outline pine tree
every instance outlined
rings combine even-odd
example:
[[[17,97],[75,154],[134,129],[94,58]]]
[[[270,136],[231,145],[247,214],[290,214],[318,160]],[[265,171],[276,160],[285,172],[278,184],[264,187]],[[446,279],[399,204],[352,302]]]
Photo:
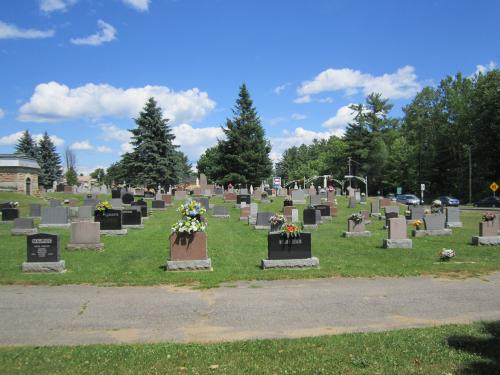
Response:
[[[146,104],[139,116],[135,121],[137,128],[131,130],[132,134],[132,144],[134,149],[130,154],[126,154],[122,160],[124,168],[130,178],[127,178],[127,182],[131,182],[137,185],[144,185],[150,188],[156,188],[159,184],[163,186],[167,186],[178,182],[179,177],[178,175],[179,169],[176,165],[179,160],[178,147],[172,143],[175,138],[168,124],[169,119],[163,119],[162,111],[153,97],[151,97]]]
[[[37,146],[31,135],[28,130],[25,130],[25,131],[15,147],[15,153],[18,154],[23,154],[29,157],[36,159],[37,155]]]
[[[262,180],[269,178],[272,172],[272,163],[269,157],[271,149],[269,142],[264,138],[265,133],[250,96],[245,84],[240,87],[239,97],[236,102],[236,106],[233,110],[234,118],[226,120],[226,126],[223,130],[226,137],[219,145],[221,168],[218,182],[225,184],[231,182],[233,185],[238,183],[245,184],[261,185]]]
[[[52,188],[53,182],[61,179],[62,175],[61,160],[59,155],[57,154],[55,146],[46,131],[39,142],[37,160],[41,169],[39,179],[39,185],[43,186],[47,189]]]

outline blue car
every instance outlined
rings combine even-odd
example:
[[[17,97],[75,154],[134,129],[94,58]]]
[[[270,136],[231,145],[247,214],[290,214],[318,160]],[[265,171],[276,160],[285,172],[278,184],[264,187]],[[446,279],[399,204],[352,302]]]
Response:
[[[460,202],[459,199],[449,196],[440,196],[438,199],[440,200],[443,206],[459,206]]]

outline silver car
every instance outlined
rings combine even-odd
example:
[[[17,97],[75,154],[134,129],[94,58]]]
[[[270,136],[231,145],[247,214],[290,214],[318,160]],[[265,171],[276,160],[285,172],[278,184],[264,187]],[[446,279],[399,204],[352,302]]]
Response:
[[[420,203],[420,199],[416,196],[412,194],[404,194],[400,195],[397,195],[396,197],[396,201],[407,205],[419,205]]]

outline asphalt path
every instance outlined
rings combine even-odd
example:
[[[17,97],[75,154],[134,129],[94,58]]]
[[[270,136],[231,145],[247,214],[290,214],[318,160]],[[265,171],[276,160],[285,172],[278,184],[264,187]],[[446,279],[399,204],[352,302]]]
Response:
[[[341,278],[244,282],[207,290],[200,290],[168,286],[144,287],[48,286],[0,286],[0,345],[71,345],[105,343],[206,342],[272,338],[291,338],[355,332],[379,331],[412,327],[425,327],[451,323],[469,323],[477,320],[500,320],[500,272],[478,278],[452,279],[429,277],[383,278]]]

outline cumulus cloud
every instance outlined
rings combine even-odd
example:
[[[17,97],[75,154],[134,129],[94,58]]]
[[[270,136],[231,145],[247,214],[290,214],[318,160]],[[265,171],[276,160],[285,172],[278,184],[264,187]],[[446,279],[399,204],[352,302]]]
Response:
[[[414,67],[408,65],[399,69],[394,73],[375,76],[360,71],[347,68],[339,69],[327,69],[316,76],[313,80],[304,82],[297,90],[298,98],[294,101],[297,103],[305,103],[311,100],[310,96],[325,92],[340,91],[344,91],[346,95],[352,95],[361,90],[365,96],[373,92],[381,93],[384,97],[392,99],[410,98],[420,90],[421,86],[417,79]]]
[[[100,124],[100,126],[102,133],[99,138],[108,141],[117,141],[128,142],[132,134],[130,131],[120,128],[113,124],[107,123],[103,123],[105,124]]]
[[[98,26],[100,30],[98,32],[87,37],[79,38],[73,38],[70,40],[72,44],[79,45],[85,45],[98,46],[104,43],[112,41],[116,39],[116,29],[111,25],[107,23],[102,20],[98,20]]]
[[[180,146],[182,151],[187,154],[189,160],[196,161],[206,149],[216,144],[218,139],[223,139],[224,133],[220,127],[216,127],[196,128],[188,124],[184,123],[172,128],[173,132],[176,137],[173,143]]]
[[[164,117],[170,119],[172,124],[193,121],[199,121],[215,108],[216,103],[208,97],[207,93],[196,88],[176,92],[165,86],[152,86],[148,85],[143,87],[123,89],[106,84],[96,84],[90,83],[74,88],[53,81],[37,85],[29,102],[21,106],[18,120],[22,121],[45,122],[56,122],[70,119],[87,118],[95,119],[106,116],[123,117],[136,117],[150,96],[154,97],[162,108],[164,112]]]
[[[98,146],[97,148],[97,152],[102,153],[111,153],[112,151],[113,150],[109,147],[105,146]]]
[[[347,126],[348,123],[353,121],[354,117],[354,113],[349,107],[351,104],[341,107],[337,110],[336,115],[326,120],[322,125],[323,127],[332,128],[341,128]]]
[[[281,85],[280,85],[274,88],[273,91],[276,95],[280,95],[284,90],[291,85],[290,83],[286,83]]]
[[[294,99],[294,103],[299,104],[303,104],[310,103],[312,100],[310,95],[305,95],[301,96],[297,97],[299,98]]]
[[[1,137],[0,138],[0,146],[15,145],[23,135],[24,131],[20,131],[15,133]],[[54,135],[50,136],[49,136],[55,146],[60,146],[65,143],[64,139]],[[35,134],[31,136],[35,139],[36,143],[37,142],[41,140],[43,136],[43,134]]]
[[[145,12],[143,11],[148,11],[149,7],[150,0],[122,0],[124,4],[125,4],[139,11]]]
[[[494,61],[490,61],[488,64],[484,65],[478,64],[480,65],[476,65],[476,70],[474,74],[472,75],[485,74],[490,71],[495,69],[497,65]]]
[[[5,111],[4,110],[0,108],[0,119],[2,119],[5,115]]]
[[[59,11],[63,12],[67,10],[67,8],[73,5],[78,1],[76,0],[40,0],[39,4],[41,12],[48,13]]]
[[[0,39],[36,39],[53,37],[56,31],[52,30],[45,30],[27,29],[23,29],[16,26],[17,25],[10,24],[0,21]]]
[[[70,145],[70,149],[72,150],[85,151],[93,149],[93,147],[88,140],[83,140],[85,141],[76,142]]]
[[[284,130],[281,136],[275,137],[271,137],[270,141],[272,148],[271,158],[275,162],[279,161],[284,151],[288,148],[295,146],[299,146],[302,144],[311,144],[314,139],[327,139],[333,135],[341,137],[344,133],[343,129],[338,129],[334,131],[317,132],[299,127],[292,131]]]
[[[304,120],[308,117],[305,115],[297,113],[293,113],[291,116],[291,119],[294,120],[301,121],[299,120]]]
[[[123,154],[128,153],[133,151],[133,147],[129,142],[125,142],[120,145],[120,153],[118,154]]]

